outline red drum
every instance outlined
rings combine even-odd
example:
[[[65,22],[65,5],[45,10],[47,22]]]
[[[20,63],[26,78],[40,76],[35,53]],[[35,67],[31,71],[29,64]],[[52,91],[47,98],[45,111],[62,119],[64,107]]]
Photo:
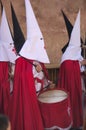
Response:
[[[70,102],[69,98],[68,93],[62,90],[58,89],[53,89],[55,90],[47,90],[39,94],[38,99],[39,106],[41,113],[43,121],[44,127],[47,130],[49,129],[50,130],[56,129],[61,130],[69,130],[71,128],[72,122],[71,113]]]

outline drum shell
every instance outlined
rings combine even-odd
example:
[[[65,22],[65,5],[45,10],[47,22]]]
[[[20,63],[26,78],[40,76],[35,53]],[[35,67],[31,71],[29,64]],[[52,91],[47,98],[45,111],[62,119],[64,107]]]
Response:
[[[68,97],[63,100],[59,102],[53,103],[46,103],[42,102],[39,100],[38,99],[39,106],[41,113],[42,118],[43,120],[44,128],[50,128],[54,126],[57,126],[57,128],[66,128],[70,126],[72,121],[71,111],[70,102],[69,96],[66,96]],[[50,90],[48,91],[52,91],[54,90]],[[58,91],[57,89],[56,91]]]

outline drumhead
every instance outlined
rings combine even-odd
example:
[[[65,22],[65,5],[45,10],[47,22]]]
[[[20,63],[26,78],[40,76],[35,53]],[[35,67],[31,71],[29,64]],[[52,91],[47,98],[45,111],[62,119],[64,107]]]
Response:
[[[65,91],[61,90],[49,90],[44,92],[40,94],[39,93],[38,99],[40,102],[47,103],[53,103],[60,102],[64,100],[68,97],[68,95]]]

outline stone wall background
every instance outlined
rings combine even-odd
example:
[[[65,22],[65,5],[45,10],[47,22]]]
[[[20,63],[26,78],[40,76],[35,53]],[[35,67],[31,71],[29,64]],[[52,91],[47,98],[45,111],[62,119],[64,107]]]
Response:
[[[60,61],[61,57],[62,54],[61,49],[67,42],[68,41],[68,37],[64,21],[63,17],[61,13],[61,9],[63,10],[73,25],[75,21],[79,8],[81,12],[81,36],[83,40],[85,39],[86,25],[86,0],[30,0],[35,14],[42,32],[45,40],[45,44],[48,55],[51,63],[50,65],[53,66],[59,66]],[[5,8],[9,24],[10,24],[11,29],[12,31],[12,23],[11,16],[10,5],[10,1],[12,2],[14,8],[18,19],[23,32],[25,37],[26,37],[26,22],[25,9],[24,0],[6,0],[2,0],[2,2]]]

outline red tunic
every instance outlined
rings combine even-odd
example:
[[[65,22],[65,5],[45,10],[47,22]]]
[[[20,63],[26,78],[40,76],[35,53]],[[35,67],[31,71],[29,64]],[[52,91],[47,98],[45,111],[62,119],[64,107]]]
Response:
[[[35,88],[33,75],[32,70],[32,64],[29,62],[33,62],[32,63],[34,62],[30,60],[30,61],[22,57],[21,57],[16,60],[15,72],[14,79],[14,86],[11,105],[10,108],[10,117],[12,125],[12,130],[43,130],[42,118],[41,117],[40,110],[39,110],[37,98]]]
[[[61,66],[59,72],[58,87],[63,88],[69,92],[70,96],[70,100],[72,112],[73,122],[73,127],[75,128],[79,127],[83,125],[83,119],[82,104],[82,89],[81,84],[80,69],[79,63],[80,62],[71,60],[67,60],[65,61],[61,64]]]

